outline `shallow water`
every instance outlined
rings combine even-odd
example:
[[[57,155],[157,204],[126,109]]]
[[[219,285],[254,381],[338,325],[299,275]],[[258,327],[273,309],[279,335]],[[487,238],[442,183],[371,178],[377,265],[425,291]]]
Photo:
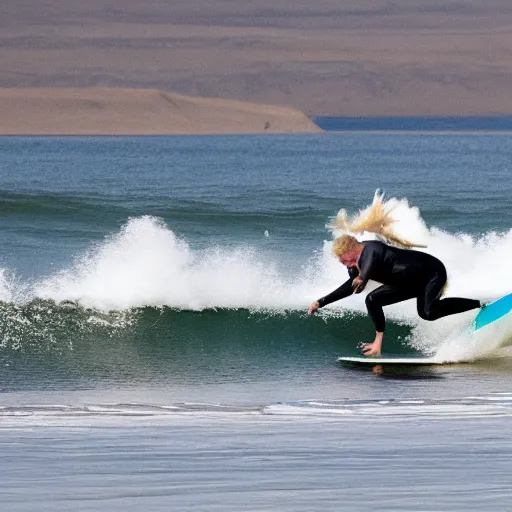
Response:
[[[9,468],[1,482],[3,509],[13,511],[50,510],[54,511],[143,510],[253,511],[270,510],[290,511],[351,510],[507,510],[512,498],[512,489],[506,477],[510,466],[512,447],[507,421],[499,418],[447,420],[373,418],[364,422],[296,417],[246,417],[224,418],[192,415],[173,420],[165,425],[141,427],[129,419],[130,426],[113,426],[89,428],[74,426],[2,430],[2,459]]]

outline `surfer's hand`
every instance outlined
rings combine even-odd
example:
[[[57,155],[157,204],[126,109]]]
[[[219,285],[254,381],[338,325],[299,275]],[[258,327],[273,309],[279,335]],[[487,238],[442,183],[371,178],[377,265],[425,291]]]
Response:
[[[314,314],[315,311],[319,309],[320,305],[319,305],[318,301],[314,301],[309,307],[308,311],[308,315],[310,316]]]
[[[365,285],[362,279],[358,276],[353,279],[352,283],[353,292],[357,294],[364,290]]]
[[[381,354],[381,348],[378,344],[374,343],[365,343],[367,344],[362,344],[362,352],[364,356],[380,356]]]

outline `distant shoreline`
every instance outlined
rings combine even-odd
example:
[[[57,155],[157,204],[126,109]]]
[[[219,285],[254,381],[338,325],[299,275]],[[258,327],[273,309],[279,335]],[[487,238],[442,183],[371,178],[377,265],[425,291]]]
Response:
[[[9,136],[123,136],[269,134],[287,134],[354,131],[397,132],[512,132],[512,115],[473,115],[355,116],[339,116],[317,115],[308,117],[303,111],[292,107],[224,99],[188,96],[156,89],[137,89],[105,87],[66,88],[52,87],[32,88],[0,88],[0,135]]]
[[[310,117],[319,127],[328,132],[337,131],[433,131],[437,132],[450,131],[486,131],[490,132],[501,131],[512,131],[512,115],[498,115],[494,116],[386,116],[378,117],[374,116],[364,117],[316,116]]]

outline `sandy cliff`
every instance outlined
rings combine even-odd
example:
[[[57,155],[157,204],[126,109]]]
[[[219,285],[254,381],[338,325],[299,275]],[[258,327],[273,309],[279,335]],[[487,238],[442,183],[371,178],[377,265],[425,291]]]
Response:
[[[305,114],[293,108],[219,99],[192,97],[156,90],[143,90],[115,88],[0,88],[0,134],[71,134],[117,135],[140,134],[217,134],[240,133],[287,133],[316,132],[321,131]]]

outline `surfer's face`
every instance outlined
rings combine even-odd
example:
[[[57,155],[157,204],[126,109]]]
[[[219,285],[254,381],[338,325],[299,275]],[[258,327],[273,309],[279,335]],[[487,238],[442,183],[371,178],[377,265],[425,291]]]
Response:
[[[346,252],[338,257],[338,259],[342,264],[348,268],[350,268],[356,266],[358,261],[359,253],[356,248]]]

